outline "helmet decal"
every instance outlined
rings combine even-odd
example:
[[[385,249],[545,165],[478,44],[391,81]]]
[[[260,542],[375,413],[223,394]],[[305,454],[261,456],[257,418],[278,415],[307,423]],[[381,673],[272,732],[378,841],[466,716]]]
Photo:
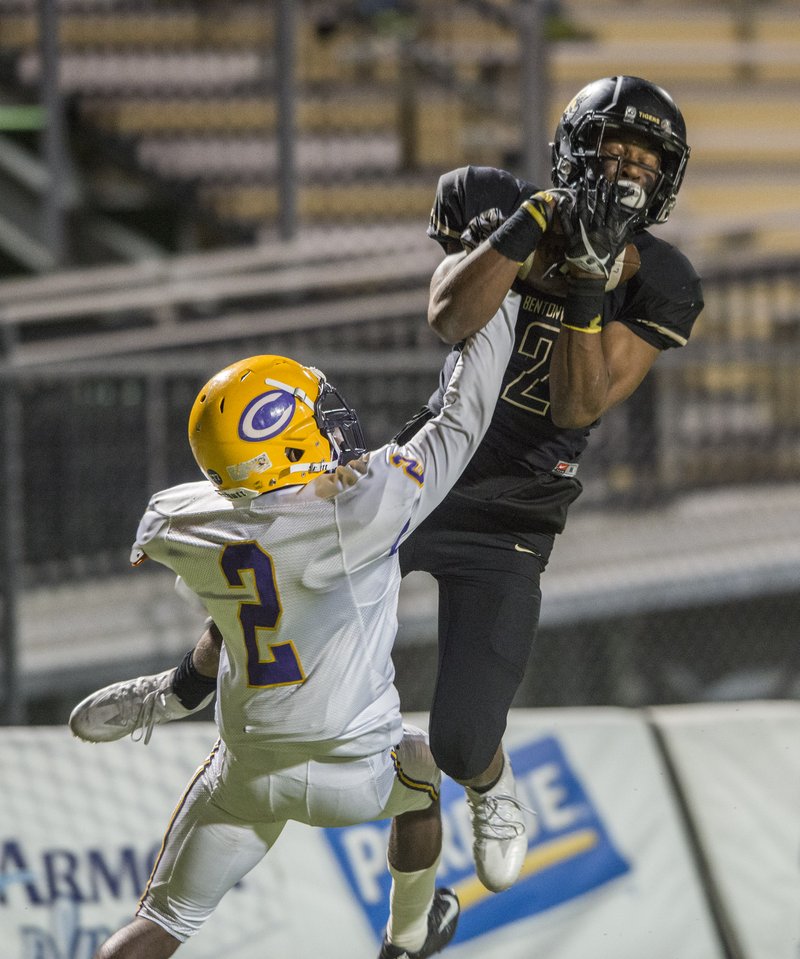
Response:
[[[584,101],[588,98],[588,94],[585,89],[578,92],[572,99],[564,111],[564,116],[568,118],[573,116],[578,110]]]
[[[284,390],[273,389],[253,399],[244,410],[239,421],[238,432],[240,439],[251,442],[261,442],[276,436],[287,427],[295,411],[295,398]]]
[[[233,481],[240,482],[246,480],[249,475],[253,473],[262,473],[272,467],[272,462],[266,453],[260,453],[256,457],[244,462],[232,465],[226,467],[226,471]]]

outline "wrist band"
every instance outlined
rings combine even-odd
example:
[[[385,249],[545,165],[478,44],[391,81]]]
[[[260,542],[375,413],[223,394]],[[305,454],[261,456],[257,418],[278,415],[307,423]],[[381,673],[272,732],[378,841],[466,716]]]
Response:
[[[562,322],[560,327],[579,332],[593,334],[602,332],[601,319],[601,315],[597,314],[588,326],[575,326]]]
[[[568,329],[581,332],[594,333],[601,333],[605,282],[596,280],[568,277],[567,284],[567,297],[564,309],[564,315],[561,325]]]
[[[547,202],[532,197],[524,201],[514,214],[489,237],[489,244],[502,255],[522,265],[531,253],[548,226]]]
[[[216,678],[205,676],[197,671],[192,658],[193,650],[189,650],[175,670],[172,682],[172,689],[181,704],[188,709],[195,709],[216,687]]]

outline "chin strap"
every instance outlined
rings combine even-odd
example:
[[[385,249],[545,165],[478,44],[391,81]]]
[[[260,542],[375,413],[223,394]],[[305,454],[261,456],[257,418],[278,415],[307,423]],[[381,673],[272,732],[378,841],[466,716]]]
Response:
[[[326,434],[326,438],[329,442],[335,457],[329,461],[325,461],[306,463],[294,463],[289,468],[289,474],[305,472],[322,473],[334,470],[338,465],[340,457],[340,450],[334,438]],[[316,406],[303,389],[292,387],[280,381],[269,379],[264,379],[265,385],[272,386],[291,395],[299,402],[304,403],[316,416]],[[317,369],[313,371],[318,374],[321,380],[325,379]]]
[[[312,412],[316,411],[315,405],[304,391],[298,387],[292,387],[282,382],[271,379],[264,379],[264,385],[273,386],[286,393],[294,397],[300,402],[307,406]]]
[[[339,460],[338,455],[335,459],[328,461],[322,461],[314,463],[298,463],[292,464],[289,468],[289,473],[305,472],[318,473],[328,472],[334,470],[338,466]]]

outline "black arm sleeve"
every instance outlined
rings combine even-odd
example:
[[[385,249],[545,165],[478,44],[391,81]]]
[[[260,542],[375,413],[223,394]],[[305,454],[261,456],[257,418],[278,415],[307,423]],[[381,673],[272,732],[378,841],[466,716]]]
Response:
[[[450,171],[440,177],[427,231],[428,236],[438,241],[446,251],[452,242],[459,242],[461,234],[471,220],[480,213],[493,208],[499,208],[506,217],[513,213],[525,199],[538,191],[535,186],[505,171],[490,167],[467,166]]]

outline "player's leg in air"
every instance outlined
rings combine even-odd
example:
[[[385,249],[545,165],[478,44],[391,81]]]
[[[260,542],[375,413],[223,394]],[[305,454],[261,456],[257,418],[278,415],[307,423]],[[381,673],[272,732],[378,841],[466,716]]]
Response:
[[[161,673],[115,683],[92,693],[74,708],[69,719],[70,730],[76,737],[89,742],[106,742],[121,739],[128,735],[149,742],[154,726],[185,717],[205,707],[214,696],[222,639],[215,625],[209,620],[195,648],[187,653],[178,666]]]
[[[402,571],[425,570],[436,578],[439,589],[439,654],[437,679],[430,714],[430,746],[438,768],[465,787],[473,828],[473,852],[478,878],[487,889],[496,893],[508,888],[518,879],[527,851],[526,808],[518,798],[511,762],[502,742],[511,705],[524,674],[537,628],[541,598],[539,580],[551,551],[553,536],[535,534],[513,534],[498,530],[481,533],[459,530],[455,519],[442,507],[413,532],[399,551]]]
[[[442,950],[455,934],[460,908],[456,895],[449,889],[436,887],[436,874],[442,850],[442,827],[439,796],[441,774],[435,764],[424,732],[406,724],[402,742],[394,752],[395,781],[388,806],[389,810],[412,807],[392,818],[387,858],[392,881],[390,897],[390,915],[378,959],[424,959]]]
[[[390,914],[378,959],[423,959],[442,950],[454,936],[461,907],[454,892],[446,888],[435,888],[436,873],[441,853],[441,819],[438,798],[428,809],[399,815],[392,820],[387,858],[392,881],[390,897]],[[430,855],[433,849],[438,849],[435,855]]]
[[[481,593],[481,603],[475,604],[476,591],[482,586],[467,576],[440,578],[440,630],[445,631],[440,650],[440,664],[430,717],[431,748],[440,767],[464,786],[473,826],[473,854],[478,878],[492,893],[506,890],[517,880],[527,851],[525,808],[519,800],[510,759],[502,743],[508,710],[522,677],[531,639],[523,627],[530,604],[537,601],[528,580],[507,583],[501,595]],[[495,644],[498,624],[510,618],[516,621],[516,629],[509,629],[502,644]],[[509,604],[515,593],[517,602]]]
[[[230,763],[220,742],[188,786],[176,810],[134,919],[102,944],[94,959],[167,959],[188,939],[198,933],[226,893],[264,858],[277,841],[288,818],[314,825],[344,825],[392,817],[387,859],[391,873],[390,914],[379,952],[379,959],[426,959],[445,948],[456,932],[460,909],[456,895],[447,888],[436,888],[436,872],[441,855],[442,829],[439,800],[440,773],[432,758],[424,731],[405,725],[403,738],[397,748],[346,763],[303,761],[286,769],[285,755],[271,772],[262,773],[263,757]],[[275,821],[261,821],[266,808],[277,817]]]

